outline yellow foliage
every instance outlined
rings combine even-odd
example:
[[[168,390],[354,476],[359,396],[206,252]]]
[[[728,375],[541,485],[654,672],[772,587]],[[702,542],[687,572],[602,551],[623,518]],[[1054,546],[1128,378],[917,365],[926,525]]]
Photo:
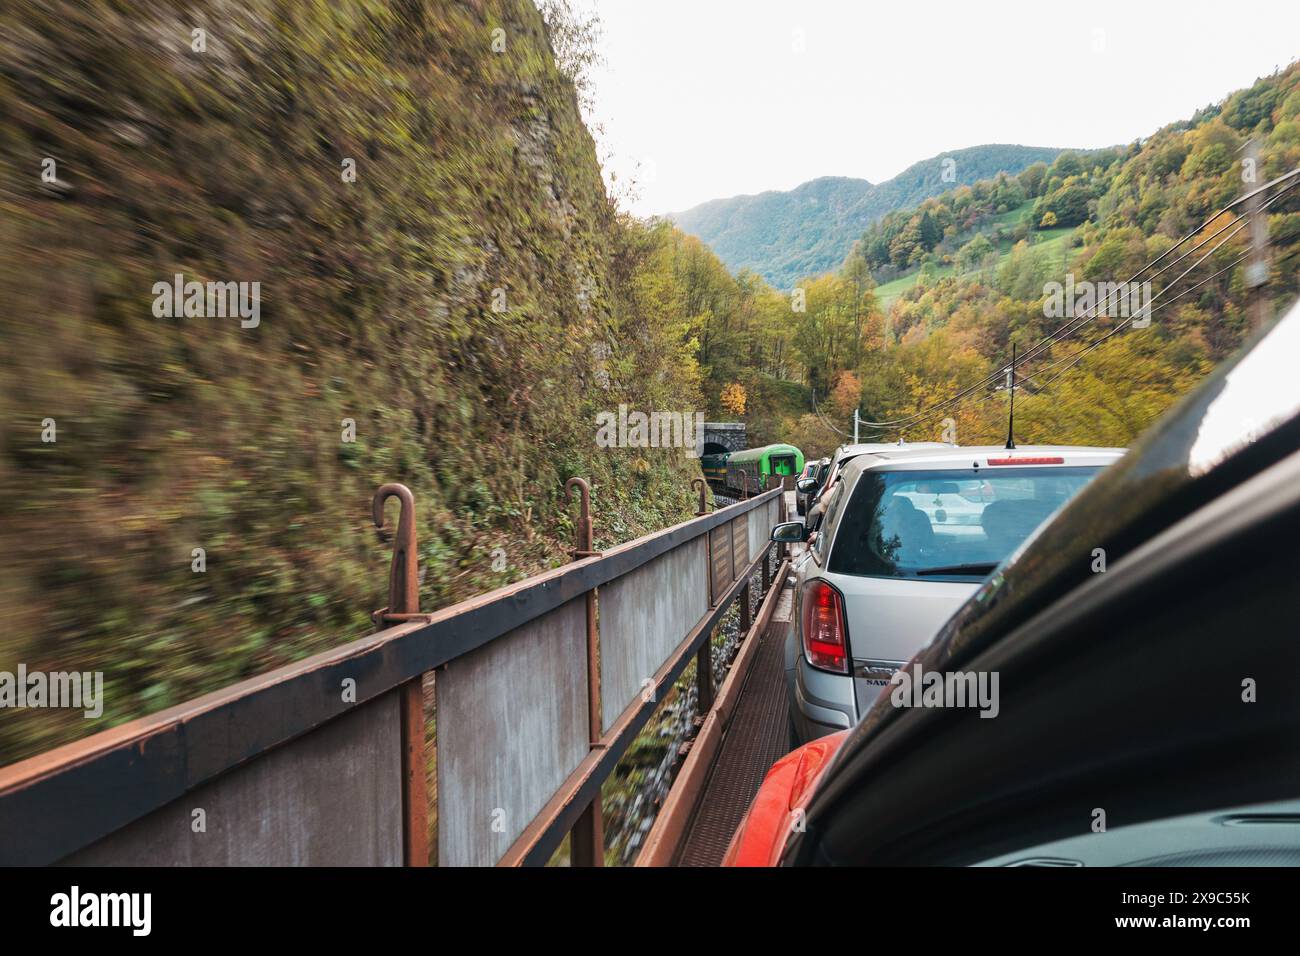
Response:
[[[831,395],[831,403],[836,412],[847,417],[858,405],[862,390],[862,383],[859,375],[846,370],[839,375]]]
[[[747,398],[744,386],[738,382],[733,382],[723,387],[720,397],[720,402],[724,408],[736,415],[743,415],[745,411]]]

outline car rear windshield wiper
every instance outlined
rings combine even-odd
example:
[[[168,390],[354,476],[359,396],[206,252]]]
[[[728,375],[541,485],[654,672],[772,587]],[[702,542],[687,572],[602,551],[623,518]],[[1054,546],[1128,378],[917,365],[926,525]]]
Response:
[[[920,569],[915,572],[917,576],[960,575],[987,575],[999,565],[995,562],[979,562]]]

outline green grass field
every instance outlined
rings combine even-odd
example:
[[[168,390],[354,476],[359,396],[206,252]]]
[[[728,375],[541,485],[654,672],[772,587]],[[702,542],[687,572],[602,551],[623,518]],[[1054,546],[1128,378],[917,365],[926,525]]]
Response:
[[[1054,259],[1058,258],[1064,261],[1068,253],[1070,240],[1077,228],[1073,225],[1048,229],[1031,233],[1035,247],[1041,249]],[[914,287],[919,280],[921,270],[918,268],[904,275],[878,286],[875,292],[877,301],[882,311],[887,312],[894,302],[905,292]],[[1028,202],[994,218],[992,223],[1005,228],[1014,227],[1027,213],[1032,204]],[[1007,236],[999,242],[999,268],[1009,256],[1014,243]],[[934,274],[937,278],[953,274],[955,267],[951,265],[937,267]]]

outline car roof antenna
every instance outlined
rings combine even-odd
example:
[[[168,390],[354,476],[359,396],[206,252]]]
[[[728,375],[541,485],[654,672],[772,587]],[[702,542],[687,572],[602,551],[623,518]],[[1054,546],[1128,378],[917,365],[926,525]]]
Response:
[[[1007,386],[1010,395],[1009,418],[1007,438],[1005,448],[1013,451],[1016,447],[1014,439],[1014,405],[1016,381],[1015,375],[1016,353],[1016,345],[1012,343],[1012,358],[1007,374]]]

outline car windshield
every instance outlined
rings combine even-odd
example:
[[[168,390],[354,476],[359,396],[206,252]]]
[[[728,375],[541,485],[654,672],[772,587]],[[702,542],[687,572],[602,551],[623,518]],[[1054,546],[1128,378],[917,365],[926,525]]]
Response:
[[[831,572],[865,576],[982,578],[1011,553],[1044,521],[1074,495],[1100,470],[1099,466],[1071,467],[992,468],[931,471],[873,471],[862,474],[836,531],[828,568]]]

